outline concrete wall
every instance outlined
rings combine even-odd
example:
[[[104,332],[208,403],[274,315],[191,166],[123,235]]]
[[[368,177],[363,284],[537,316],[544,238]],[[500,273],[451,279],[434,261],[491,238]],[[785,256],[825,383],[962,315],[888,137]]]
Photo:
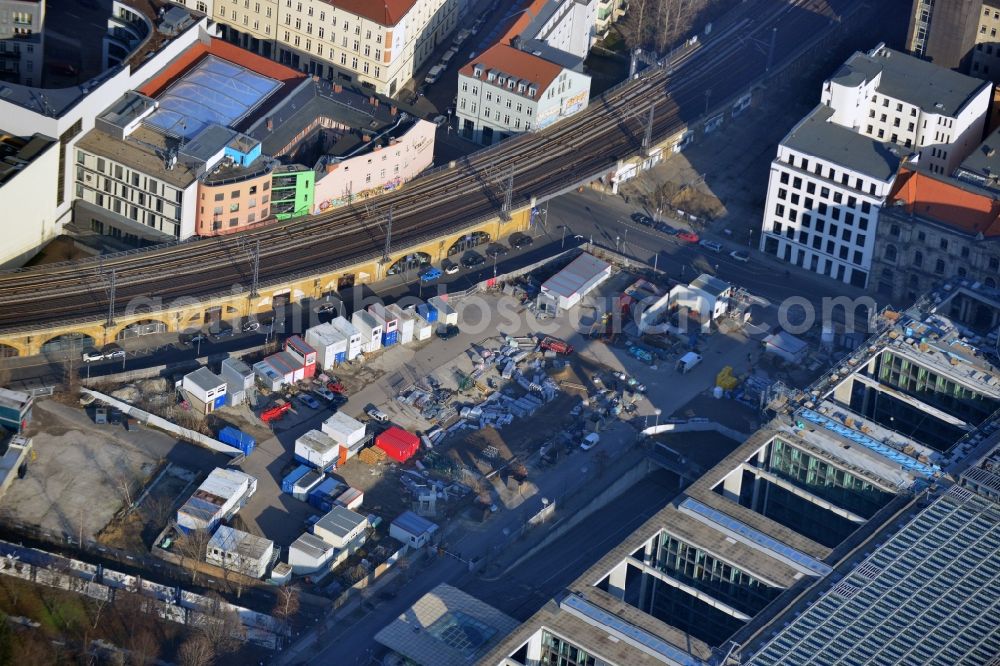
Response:
[[[3,241],[0,251],[0,267],[14,267],[19,266],[36,254],[42,245],[52,240],[59,232],[57,205],[57,179],[59,147],[57,142],[48,146],[30,163],[10,178],[0,189],[0,209],[3,213],[2,221]]]

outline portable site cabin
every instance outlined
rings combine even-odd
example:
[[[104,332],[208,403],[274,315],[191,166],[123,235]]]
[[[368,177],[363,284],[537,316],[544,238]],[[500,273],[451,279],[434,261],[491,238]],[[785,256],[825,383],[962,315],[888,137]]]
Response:
[[[226,401],[227,385],[224,379],[204,367],[202,367],[182,377],[181,388],[189,402],[193,405],[198,412],[206,414],[224,406]]]
[[[257,483],[255,478],[237,470],[221,468],[215,468],[198,488],[177,511],[176,522],[183,531],[200,530],[212,531],[220,522],[234,514],[255,492]]]
[[[364,340],[360,332],[352,323],[342,316],[337,316],[330,323],[346,337],[348,341],[346,360],[350,361],[354,359],[363,352]]]
[[[408,344],[414,339],[414,322],[409,312],[404,310],[397,305],[393,304],[386,307],[386,311],[396,318],[398,322],[398,343],[403,345]]]
[[[319,430],[310,430],[296,439],[294,449],[294,456],[295,460],[322,470],[326,470],[338,461],[340,445],[329,435]]]
[[[428,304],[437,311],[437,319],[441,324],[450,325],[458,325],[458,313],[446,300],[439,296],[435,296],[428,300]]]
[[[206,550],[206,561],[232,571],[255,578],[263,578],[274,553],[274,544],[271,540],[223,525],[218,528],[209,541]]]
[[[285,352],[293,357],[302,367],[302,378],[312,378],[316,373],[316,364],[317,354],[316,350],[299,336],[295,335],[288,338],[285,343]]]
[[[300,575],[313,573],[325,567],[333,557],[337,550],[333,545],[328,543],[318,536],[311,533],[304,533],[290,545],[288,553],[288,562],[294,574]]]
[[[282,384],[291,384],[302,379],[304,371],[303,367],[296,358],[287,352],[279,352],[265,358],[264,362],[268,363],[282,378]]]
[[[420,307],[424,308],[427,311],[434,312],[434,319],[436,322],[436,311],[425,304],[421,304],[418,308],[409,307],[406,312],[410,315],[414,325],[414,339],[417,341],[423,341],[429,339],[433,333],[433,322],[428,320],[427,317],[421,314]]]
[[[362,352],[367,353],[378,351],[382,345],[382,327],[371,314],[364,310],[360,310],[353,313],[351,322],[361,335],[362,339]]]
[[[220,375],[225,380],[227,387],[227,402],[230,406],[242,404],[252,399],[254,386],[254,370],[241,360],[234,358],[227,358],[222,361]]]
[[[375,317],[376,321],[382,325],[382,346],[386,347],[394,345],[398,342],[398,330],[399,320],[397,315],[396,315],[382,304],[375,303],[368,307],[368,312]]]
[[[323,369],[331,368],[345,362],[347,358],[349,341],[345,333],[330,323],[324,323],[307,329],[304,340],[316,350],[316,363]]]
[[[270,391],[274,391],[280,389],[285,383],[285,378],[265,359],[254,364],[253,370],[257,380],[261,386]]]
[[[365,424],[342,412],[337,412],[324,421],[321,427],[323,432],[339,445],[339,465],[344,463],[359,452],[367,440]]]

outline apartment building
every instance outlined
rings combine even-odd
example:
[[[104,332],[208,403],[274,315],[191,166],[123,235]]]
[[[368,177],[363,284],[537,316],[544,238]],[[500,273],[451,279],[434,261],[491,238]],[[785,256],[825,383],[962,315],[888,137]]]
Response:
[[[914,0],[911,12],[907,44],[909,52],[943,67],[996,81],[1000,79],[1000,0]]]
[[[220,24],[222,36],[228,41],[302,71],[325,78],[357,83],[372,88],[379,94],[394,96],[413,78],[415,73],[454,28],[470,4],[469,0],[331,0],[214,0],[212,17]]]
[[[872,286],[876,292],[901,304],[912,302],[924,291],[947,279],[964,279],[995,290],[1000,280],[1000,157],[996,150],[1000,143],[1000,129],[992,133],[959,167],[951,177],[930,173],[918,163],[903,165],[893,189],[880,215],[872,273],[875,280]]]
[[[44,57],[44,26],[46,6],[45,0],[0,0],[0,80],[21,84],[27,86],[37,86],[42,84]]]
[[[497,44],[460,69],[456,115],[459,121],[459,131],[467,138],[488,145],[514,134],[543,128],[562,117],[571,115],[585,108],[589,101],[590,77],[575,70],[504,44]]]
[[[137,90],[130,91],[97,117],[94,128],[78,141],[75,152],[75,225],[132,242],[184,239],[193,235],[212,236],[243,230],[274,218],[271,188],[279,162],[262,152],[262,141],[242,133],[252,122],[306,79],[301,73],[244,51],[218,39],[209,39],[184,50],[171,64]],[[217,84],[222,79],[233,83],[223,90]]]
[[[595,18],[596,35],[602,38],[606,36],[611,25],[623,16],[628,8],[628,0],[598,0]]]
[[[901,159],[910,155],[932,174],[951,173],[980,140],[991,91],[990,84],[927,63],[880,45],[867,54],[856,53],[823,85],[822,102],[782,140],[771,168],[759,249],[795,265],[859,287],[867,287],[874,251],[878,211],[891,191]]]

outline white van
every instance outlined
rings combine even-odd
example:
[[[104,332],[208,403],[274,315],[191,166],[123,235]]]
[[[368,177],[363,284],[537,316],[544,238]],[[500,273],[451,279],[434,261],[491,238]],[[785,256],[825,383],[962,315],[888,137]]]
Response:
[[[599,434],[595,433],[589,433],[583,440],[580,446],[582,450],[586,451],[591,449],[599,443],[600,439]]]

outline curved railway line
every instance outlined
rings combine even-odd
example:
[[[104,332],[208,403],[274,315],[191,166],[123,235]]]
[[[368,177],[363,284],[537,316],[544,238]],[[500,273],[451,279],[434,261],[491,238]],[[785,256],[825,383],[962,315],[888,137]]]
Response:
[[[778,63],[795,53],[809,35],[819,35],[842,10],[856,4],[858,0],[751,0],[704,45],[674,60],[670,69],[656,68],[594,99],[588,108],[537,133],[516,137],[411,181],[404,188],[373,200],[379,211],[393,210],[392,242],[395,247],[409,247],[421,240],[497,215],[500,204],[489,183],[489,173],[514,167],[514,208],[526,205],[533,197],[542,200],[586,178],[605,173],[641,148],[651,105],[655,105],[652,135],[654,145],[701,117],[711,97],[725,102],[746,91],[764,72],[771,29],[779,25],[773,62]],[[250,283],[250,268],[244,244],[260,241],[260,284],[267,284],[293,273],[351,264],[383,251],[385,231],[365,206],[351,205],[314,216],[245,232],[237,238],[216,238],[162,246],[135,252],[0,273],[0,331],[78,319],[97,320],[106,314],[108,303],[100,273],[115,270],[118,304],[139,296],[167,298],[204,296],[229,289],[235,283]]]

